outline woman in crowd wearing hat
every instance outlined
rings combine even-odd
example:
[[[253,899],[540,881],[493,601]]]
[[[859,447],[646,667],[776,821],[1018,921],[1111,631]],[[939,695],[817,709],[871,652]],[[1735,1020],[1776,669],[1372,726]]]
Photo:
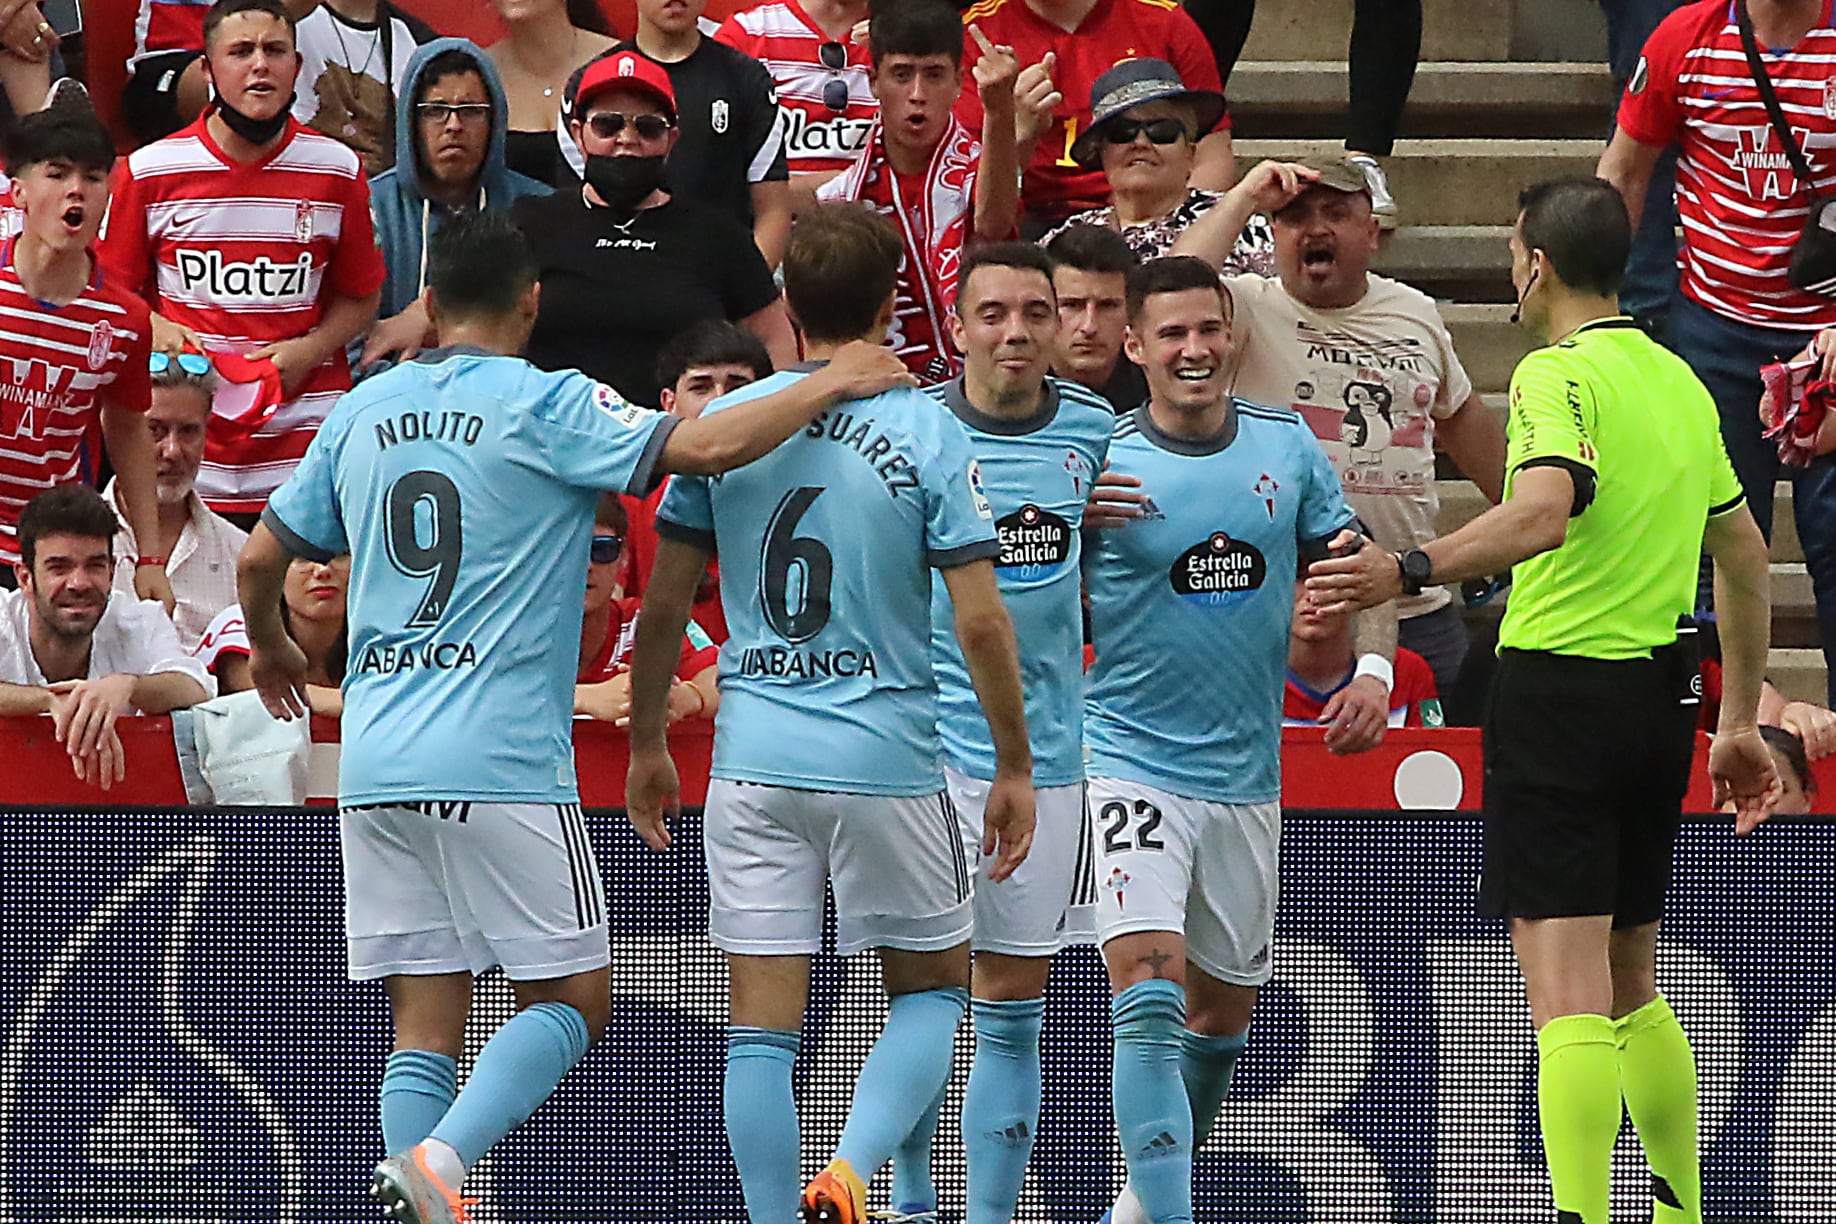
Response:
[[[569,117],[570,133],[585,155],[585,184],[578,189],[516,201],[511,215],[529,238],[538,257],[542,294],[526,357],[543,370],[578,369],[610,386],[631,403],[659,406],[656,355],[666,342],[695,323],[718,318],[743,326],[765,345],[778,369],[796,361],[795,340],[774,280],[747,227],[724,209],[664,189],[664,165],[679,136],[675,94],[664,67],[627,48],[594,62],[582,76]]]
[[[1172,64],[1156,58],[1127,60],[1104,73],[1093,85],[1091,100],[1093,121],[1074,143],[1070,155],[1081,167],[1103,170],[1112,192],[1108,206],[1075,214],[1042,240],[1047,242],[1072,224],[1092,224],[1117,230],[1142,261],[1167,254],[1186,227],[1216,204],[1222,193],[1194,188],[1190,184],[1199,136],[1215,127],[1225,108],[1224,96],[1211,90],[1187,89]],[[1246,226],[1223,272],[1273,275],[1273,237],[1266,218],[1257,214]]]

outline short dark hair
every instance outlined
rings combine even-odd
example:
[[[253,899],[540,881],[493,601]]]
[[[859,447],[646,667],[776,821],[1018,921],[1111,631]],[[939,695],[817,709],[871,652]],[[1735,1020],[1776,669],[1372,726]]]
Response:
[[[538,267],[533,250],[524,232],[502,210],[486,210],[450,218],[429,243],[428,280],[439,314],[469,318],[508,315],[538,277]]]
[[[1784,728],[1771,725],[1761,725],[1759,729],[1762,738],[1769,747],[1777,752],[1787,766],[1795,773],[1801,789],[1808,796],[1817,793],[1817,785],[1814,772],[1811,768],[1802,739],[1796,734]]]
[[[709,319],[697,323],[677,334],[664,344],[658,355],[656,373],[660,387],[673,387],[689,368],[731,365],[745,366],[752,371],[755,381],[771,375],[774,367],[768,350],[756,336],[741,325],[723,319]]]
[[[570,24],[576,28],[599,34],[609,38],[617,38],[617,33],[605,15],[604,11],[595,0],[565,0],[565,11]]]
[[[1056,264],[1089,273],[1126,273],[1140,264],[1140,259],[1120,233],[1106,226],[1081,223],[1069,226],[1046,243],[1045,250]]]
[[[70,108],[35,112],[17,119],[6,139],[8,173],[17,179],[32,165],[62,160],[85,169],[108,171],[116,160],[117,152],[112,136],[93,110],[86,108]]]
[[[630,523],[629,514],[620,495],[614,492],[604,491],[597,496],[594,518],[594,525],[604,523],[615,528],[622,535],[629,533]]]
[[[917,57],[945,55],[960,67],[964,52],[964,29],[960,12],[942,0],[899,0],[878,6],[871,14],[869,28],[869,46],[871,58],[876,65],[888,57],[898,55]]]
[[[440,81],[451,77],[469,73],[480,77],[486,87],[487,94],[493,94],[489,80],[480,64],[478,56],[470,51],[455,47],[440,52],[430,58],[421,68],[416,80],[415,97],[411,100],[417,104],[424,98],[425,92]]]
[[[799,218],[792,230],[783,261],[784,289],[788,307],[807,338],[819,342],[843,342],[867,336],[894,289],[903,253],[902,241],[890,221],[868,205],[856,202],[822,203]]]
[[[297,24],[282,0],[215,0],[205,15],[203,27],[203,40],[206,50],[210,47],[218,29],[225,20],[232,16],[244,13],[261,13],[276,17],[285,22],[291,36],[297,40]]]
[[[1035,271],[1044,276],[1050,289],[1053,261],[1044,249],[1033,243],[1021,241],[1005,241],[977,245],[970,248],[963,258],[958,275],[958,294],[956,305],[960,312],[963,294],[969,284],[972,273],[983,267],[1002,267]]]
[[[1146,260],[1128,272],[1126,294],[1128,320],[1133,323],[1138,320],[1147,298],[1155,295],[1201,289],[1207,289],[1216,292],[1228,318],[1230,311],[1230,301],[1215,270],[1203,260],[1192,256],[1167,256]]]
[[[1563,284],[1576,292],[1610,296],[1617,293],[1630,247],[1631,225],[1625,203],[1617,189],[1603,179],[1578,176],[1545,181],[1525,189],[1519,197],[1521,240],[1526,249],[1543,251]]]
[[[65,534],[86,538],[100,538],[111,543],[119,527],[115,512],[97,491],[85,485],[64,485],[39,494],[26,504],[19,518],[17,534],[22,562],[29,571],[35,563],[36,546],[39,540],[50,535]]]

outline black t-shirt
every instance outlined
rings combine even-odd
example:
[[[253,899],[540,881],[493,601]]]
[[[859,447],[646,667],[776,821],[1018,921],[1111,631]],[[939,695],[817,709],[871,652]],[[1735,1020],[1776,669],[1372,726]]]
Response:
[[[722,209],[749,227],[753,219],[749,186],[755,182],[789,180],[773,80],[763,63],[705,35],[694,53],[682,61],[664,65],[676,94],[681,135],[669,156],[667,180],[673,192]],[[636,49],[635,43],[627,41],[619,49]]]
[[[621,227],[606,209],[586,205],[580,189],[566,189],[552,196],[520,198],[511,213],[535,248],[542,289],[539,312],[527,353],[529,361],[546,370],[578,369],[618,390],[627,400],[653,408],[660,404],[655,355],[667,341],[694,323],[709,319],[742,320],[775,302],[778,289],[748,230],[723,212],[678,195],[659,208],[647,209]]]

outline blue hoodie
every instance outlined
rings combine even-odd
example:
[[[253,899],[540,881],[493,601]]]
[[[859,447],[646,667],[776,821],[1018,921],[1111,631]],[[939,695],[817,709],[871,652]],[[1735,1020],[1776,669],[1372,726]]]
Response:
[[[449,50],[463,51],[474,61],[493,103],[491,130],[480,178],[483,207],[500,211],[522,196],[550,194],[550,186],[507,169],[504,158],[507,106],[500,79],[487,54],[467,39],[441,38],[422,45],[412,56],[401,89],[402,105],[397,107],[396,137],[398,157],[395,167],[371,180],[371,191],[375,228],[388,268],[378,317],[388,319],[403,310],[423,291],[423,256],[427,240],[455,213],[429,198],[423,185],[421,159],[415,140],[413,107],[427,63],[434,57]]]

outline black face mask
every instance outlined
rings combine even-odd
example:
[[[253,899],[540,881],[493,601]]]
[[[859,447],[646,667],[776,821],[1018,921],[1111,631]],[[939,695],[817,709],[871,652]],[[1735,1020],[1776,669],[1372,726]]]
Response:
[[[640,204],[663,184],[665,160],[664,156],[615,156],[588,154],[585,160],[585,180],[609,209],[616,213],[627,216],[634,215]]]
[[[217,112],[224,122],[236,135],[254,145],[264,145],[278,136],[285,127],[290,116],[295,96],[290,96],[287,102],[274,117],[264,120],[253,119],[234,108],[219,94],[216,99]]]

